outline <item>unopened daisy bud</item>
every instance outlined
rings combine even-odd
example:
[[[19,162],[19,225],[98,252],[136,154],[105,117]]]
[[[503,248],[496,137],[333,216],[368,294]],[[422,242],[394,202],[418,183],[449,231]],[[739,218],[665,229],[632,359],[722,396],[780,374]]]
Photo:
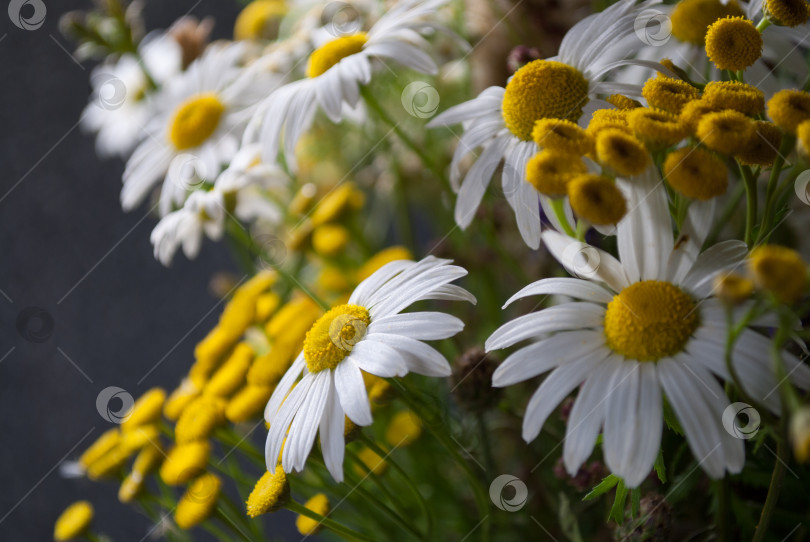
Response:
[[[136,400],[121,426],[122,431],[126,432],[143,425],[154,423],[160,419],[164,403],[166,398],[166,394],[164,390],[156,387],[149,390]]]
[[[325,195],[321,201],[317,203],[311,216],[312,226],[317,227],[328,222],[337,221],[347,211],[352,209],[357,210],[359,201],[358,190],[353,182],[346,182],[335,187],[332,191]]]
[[[575,177],[587,172],[587,168],[582,159],[578,156],[548,149],[543,149],[528,161],[526,171],[526,181],[530,184],[540,193],[553,198],[562,197],[567,193],[567,184]]]
[[[806,405],[798,408],[792,415],[789,428],[791,441],[793,446],[793,450],[794,456],[799,463],[806,463],[810,462],[810,408]]]
[[[795,27],[805,23],[808,18],[808,6],[806,0],[763,0],[762,5],[762,9],[763,13],[772,24],[782,26]]]
[[[230,356],[214,374],[208,382],[203,390],[203,394],[220,397],[228,397],[242,386],[254,356],[254,352],[250,345],[244,342],[240,342],[234,349]]]
[[[158,442],[144,447],[136,457],[132,467],[132,472],[137,473],[143,477],[148,474],[159,466],[165,455],[162,445]]]
[[[316,284],[319,291],[330,294],[347,292],[352,286],[346,272],[336,267],[327,265],[322,268],[316,280]]]
[[[285,373],[289,367],[293,358],[298,352],[301,346],[285,341],[277,341],[268,352],[256,358],[249,370],[246,377],[248,384],[266,386],[275,386]]]
[[[702,117],[698,124],[696,134],[701,143],[722,154],[731,155],[745,150],[756,135],[756,128],[752,121],[744,115],[736,111],[728,110],[722,112],[710,113]]]
[[[810,120],[810,93],[798,90],[786,90],[777,91],[767,103],[767,109],[768,115],[776,125],[786,133],[795,133],[798,125],[807,120]]]
[[[642,104],[636,100],[627,97],[623,95],[617,94],[613,94],[608,97],[606,101],[614,106],[620,110],[629,110],[637,108],[642,106]]]
[[[389,382],[384,379],[368,373],[364,373],[363,376],[369,398],[373,406],[378,404],[378,406],[387,404],[393,398],[393,390]]]
[[[123,433],[118,448],[123,452],[131,455],[148,445],[157,442],[159,438],[160,432],[157,424],[151,424],[138,427],[130,430]]]
[[[701,148],[684,147],[673,151],[668,154],[664,162],[663,169],[664,177],[674,189],[689,198],[701,200],[707,200],[725,193],[728,183],[728,172],[725,163],[714,154]]]
[[[387,464],[384,458],[379,455],[372,449],[367,447],[363,447],[356,454],[362,465],[355,464],[354,467],[355,472],[360,476],[364,476],[368,473],[378,476],[382,475],[387,468]]]
[[[451,390],[456,402],[464,409],[474,412],[482,412],[494,406],[500,399],[502,392],[501,388],[492,388],[492,376],[499,362],[497,358],[477,346],[466,350],[455,361],[453,365],[452,382]]]
[[[718,274],[715,278],[713,291],[720,300],[727,305],[732,306],[738,305],[746,301],[753,295],[754,289],[753,283],[748,279],[737,273],[730,272]]]
[[[609,168],[620,175],[627,176],[639,174],[645,170],[652,162],[651,157],[643,142],[634,136],[617,129],[606,129],[600,131],[596,139],[596,158],[599,163]]]
[[[604,176],[592,174],[578,176],[568,184],[568,196],[572,208],[579,217],[593,224],[600,225],[612,225],[617,223],[623,218],[627,211],[626,201],[623,195],[614,182]]]
[[[705,100],[701,99],[687,103],[682,110],[679,116],[679,120],[686,126],[690,134],[695,135],[699,121],[707,114],[720,111],[719,109]]]
[[[755,285],[760,289],[771,292],[780,302],[791,304],[799,299],[805,291],[807,286],[807,267],[798,252],[790,248],[774,245],[760,245],[753,249],[749,257],[748,264],[749,269],[754,278]]]
[[[711,81],[706,84],[703,94],[703,101],[719,110],[731,109],[749,116],[755,116],[763,113],[765,108],[764,93],[755,86],[735,81]]]
[[[629,112],[627,116],[628,125],[636,136],[646,143],[648,147],[654,150],[662,149],[676,144],[688,136],[688,129],[680,120],[678,116],[662,110],[643,108],[639,108]]]
[[[287,341],[294,342],[302,342],[305,335],[314,322],[321,315],[322,311],[318,305],[308,297],[302,296],[293,299],[279,309],[267,325],[265,329],[268,335],[272,339],[282,338]]]
[[[54,532],[54,540],[58,542],[73,540],[83,536],[89,529],[94,516],[94,507],[87,501],[79,501],[74,503],[64,510],[55,523]]]
[[[510,74],[512,74],[525,65],[531,62],[542,58],[540,51],[536,48],[523,45],[518,45],[512,49],[507,57],[507,68]]]
[[[184,378],[179,386],[171,393],[164,406],[163,415],[169,420],[174,421],[178,419],[183,411],[195,398],[199,396],[201,392],[200,388],[195,385],[190,378]]]
[[[586,131],[573,122],[560,119],[540,119],[535,123],[532,133],[532,138],[540,148],[575,155],[584,155],[590,153],[593,148],[593,140]]]
[[[276,37],[280,21],[287,12],[287,8],[284,0],[254,0],[241,11],[237,17],[234,29],[234,40],[257,40],[261,39],[268,40]]]
[[[127,475],[120,485],[118,492],[118,498],[121,503],[127,504],[131,502],[140,494],[145,485],[143,477],[138,473],[132,472]]]
[[[763,38],[752,22],[744,17],[727,17],[714,22],[709,28],[705,38],[707,55],[716,67],[721,70],[741,71],[753,65],[762,56]]]
[[[782,136],[782,132],[772,123],[765,121],[754,121],[755,131],[755,135],[744,150],[734,155],[743,165],[766,167],[772,165],[778,154],[778,150],[781,144]]]
[[[175,439],[178,444],[182,444],[194,441],[206,440],[214,430],[225,421],[225,414],[226,402],[222,398],[211,396],[201,396],[188,405],[178,420],[175,429]]]
[[[360,268],[357,272],[357,281],[361,282],[370,276],[384,265],[393,261],[402,260],[408,260],[413,259],[412,253],[406,248],[402,246],[393,246],[382,250],[367,260]]]
[[[279,295],[273,292],[270,292],[260,295],[256,302],[256,316],[255,321],[258,323],[263,323],[267,321],[278,308],[281,303],[281,299]]]
[[[249,384],[243,388],[232,397],[226,408],[225,413],[226,418],[233,423],[239,423],[247,421],[259,416],[262,412],[272,394],[274,387]]]
[[[119,446],[117,446],[87,466],[87,477],[92,480],[97,480],[114,476],[118,474],[132,454],[132,452],[126,450]]]
[[[196,478],[188,488],[178,503],[174,516],[175,522],[181,529],[187,530],[203,522],[211,516],[215,511],[222,483],[219,477],[210,473],[205,473]]]
[[[390,421],[386,430],[385,437],[389,444],[397,447],[402,446],[406,446],[418,439],[422,431],[422,424],[420,418],[410,410],[404,410],[395,414]]]
[[[210,375],[231,348],[238,338],[216,325],[196,346],[194,352],[196,363],[194,364],[204,371],[204,377]]]
[[[290,498],[290,489],[287,477],[280,464],[274,472],[265,472],[263,476],[259,479],[247,500],[247,515],[251,517],[256,517],[263,514],[276,511],[284,506]]]
[[[322,256],[329,257],[333,257],[338,255],[344,251],[350,240],[350,234],[346,228],[338,224],[325,224],[318,227],[313,231],[312,243],[314,251]]]
[[[667,77],[649,78],[645,83],[642,89],[642,95],[647,101],[650,107],[660,109],[678,115],[686,104],[700,97],[698,89],[689,84],[684,81]]]
[[[115,448],[121,440],[121,431],[117,428],[112,428],[104,433],[89,447],[83,453],[78,460],[79,464],[86,469],[90,465]]]
[[[678,40],[700,46],[704,45],[706,33],[710,25],[719,19],[728,16],[743,16],[744,12],[735,0],[725,3],[720,0],[684,0],[676,3],[671,15],[672,33]]]
[[[177,485],[184,484],[199,474],[204,470],[211,451],[211,446],[209,442],[205,441],[195,441],[185,444],[177,445],[171,450],[161,466],[160,473],[161,478],[167,485]]]
[[[796,131],[797,139],[797,147],[798,153],[802,156],[805,161],[810,161],[810,120],[806,120],[799,124]]]
[[[327,496],[322,493],[318,493],[305,502],[303,506],[321,516],[326,516],[330,511],[330,504]],[[319,531],[321,525],[320,522],[303,515],[299,515],[296,520],[296,527],[301,535],[308,536],[315,534]]]

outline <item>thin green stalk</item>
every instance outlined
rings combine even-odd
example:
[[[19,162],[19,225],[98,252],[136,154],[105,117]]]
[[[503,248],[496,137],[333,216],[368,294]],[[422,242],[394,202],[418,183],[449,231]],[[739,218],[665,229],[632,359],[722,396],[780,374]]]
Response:
[[[366,536],[342,524],[327,517],[321,515],[307,508],[294,500],[289,500],[285,507],[296,514],[305,516],[316,521],[325,528],[345,537],[350,540],[357,540],[367,542],[374,542],[372,538]]]
[[[399,527],[403,529],[419,540],[425,540],[420,532],[398,513],[375,497],[360,486],[356,485],[353,491],[357,493],[388,517]],[[373,473],[369,476],[375,476]]]
[[[739,167],[745,188],[746,198],[746,219],[744,239],[745,243],[751,248],[753,239],[753,227],[756,220],[757,210],[757,200],[758,198],[756,180],[753,176],[751,170],[746,166],[740,164]]]
[[[777,440],[777,455],[765,503],[761,513],[759,522],[756,528],[752,542],[763,542],[768,533],[768,527],[779,498],[786,469],[786,464],[789,459],[789,451],[784,437]]]
[[[767,240],[771,233],[771,229],[775,203],[774,198],[779,184],[779,180],[785,161],[785,156],[790,153],[795,142],[795,137],[788,134],[783,135],[781,144],[771,170],[766,192],[765,207],[763,212],[763,216],[757,242],[763,242]]]
[[[551,199],[551,204],[555,217],[557,218],[566,234],[571,237],[576,237],[576,233],[569,223],[565,213],[564,204],[564,200],[561,198]]]
[[[234,521],[227,515],[225,513],[221,506],[217,506],[214,512],[214,517],[220,520],[221,523],[233,533],[233,536],[239,539],[243,539],[248,542],[254,542],[254,540],[238,527]],[[210,522],[205,522],[201,525],[205,526],[206,524],[212,527],[217,528]]]
[[[257,450],[248,439],[241,437],[234,432],[232,428],[226,426],[218,429],[214,432],[213,436],[225,445],[242,451],[247,457],[263,467],[267,466],[266,465],[264,454]]]

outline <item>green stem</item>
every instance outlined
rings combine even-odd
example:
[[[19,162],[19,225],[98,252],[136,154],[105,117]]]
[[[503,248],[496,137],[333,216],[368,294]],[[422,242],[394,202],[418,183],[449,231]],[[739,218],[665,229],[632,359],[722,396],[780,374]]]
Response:
[[[722,229],[730,220],[736,212],[740,201],[746,189],[745,182],[735,183],[732,193],[731,193],[719,218],[714,224],[703,245],[705,247],[709,247],[714,245]]]
[[[367,542],[373,542],[373,539],[337,522],[319,514],[307,508],[294,500],[290,500],[286,505],[286,508],[297,514],[305,516],[316,521],[325,528],[329,529],[335,533],[343,536],[350,540],[357,540]]]
[[[758,200],[756,180],[753,176],[751,170],[747,166],[739,165],[740,171],[745,188],[746,198],[746,219],[744,241],[751,248],[753,240],[753,227],[756,220],[757,210],[757,198]]]
[[[767,187],[765,205],[762,221],[757,241],[758,243],[767,241],[770,235],[771,224],[774,213],[774,198],[778,188],[779,180],[785,161],[785,156],[790,153],[795,141],[795,137],[788,134],[783,135],[781,144],[773,164]]]
[[[218,428],[214,433],[214,437],[224,444],[240,450],[250,459],[262,467],[266,467],[264,454],[257,450],[248,439],[240,437],[234,432],[232,428],[226,426]]]
[[[783,481],[786,469],[786,464],[789,458],[788,448],[784,437],[777,440],[777,455],[765,503],[761,513],[759,522],[756,528],[752,542],[760,542],[764,541],[767,534],[767,529],[777,504]]]
[[[560,197],[555,199],[551,199],[551,204],[555,217],[557,218],[566,234],[571,237],[576,238],[577,235],[569,223],[565,213],[564,204],[564,200]]]

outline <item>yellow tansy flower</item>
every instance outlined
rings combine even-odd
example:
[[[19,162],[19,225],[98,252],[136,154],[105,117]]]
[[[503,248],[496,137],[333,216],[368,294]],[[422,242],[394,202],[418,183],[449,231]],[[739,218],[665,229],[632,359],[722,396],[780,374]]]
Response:
[[[58,542],[77,539],[87,532],[92,522],[94,515],[94,510],[92,505],[87,501],[78,501],[64,510],[57,520],[54,529],[54,540]]]
[[[327,496],[323,493],[318,493],[305,502],[303,506],[321,516],[326,516],[330,510],[330,504]],[[320,524],[318,521],[303,515],[299,515],[296,520],[296,526],[298,530],[302,535],[307,536],[314,534],[319,530]]]

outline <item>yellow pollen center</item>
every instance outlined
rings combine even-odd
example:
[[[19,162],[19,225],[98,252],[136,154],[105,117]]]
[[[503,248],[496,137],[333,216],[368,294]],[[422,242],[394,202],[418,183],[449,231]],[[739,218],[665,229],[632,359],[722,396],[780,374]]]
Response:
[[[176,110],[170,122],[169,129],[169,138],[176,150],[180,151],[198,146],[208,139],[214,132],[218,126],[225,107],[216,94],[212,93],[203,93],[191,97],[181,104]]]
[[[626,358],[642,361],[656,361],[661,358],[674,355],[683,350],[688,340],[698,326],[698,314],[693,299],[677,286],[667,282],[649,280],[635,283],[622,290],[608,305],[605,317],[605,331],[609,347]]]
[[[307,67],[307,76],[311,78],[318,77],[338,63],[342,59],[360,52],[367,42],[367,34],[363,32],[353,34],[339,37],[326,43],[312,53],[309,59]]]
[[[518,70],[506,86],[502,103],[502,114],[507,128],[517,137],[525,141],[531,141],[533,129],[537,120],[545,118],[567,119],[576,122],[582,114],[582,109],[588,102],[588,82],[578,70],[566,64],[554,61],[537,60],[527,64]]]
[[[353,347],[365,336],[367,327],[370,323],[370,316],[368,310],[361,306],[345,304],[334,307],[318,319],[307,333],[304,343],[303,351],[309,372],[314,373],[327,369],[334,369],[352,351]]]

